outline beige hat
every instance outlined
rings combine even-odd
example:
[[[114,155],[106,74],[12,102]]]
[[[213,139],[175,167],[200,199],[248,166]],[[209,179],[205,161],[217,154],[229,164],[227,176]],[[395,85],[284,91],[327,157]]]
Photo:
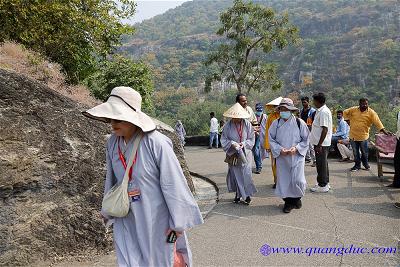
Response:
[[[283,98],[284,97],[279,97],[271,101],[265,105],[266,107],[269,106],[278,106],[281,102]]]
[[[109,122],[110,119],[119,120],[129,122],[141,128],[143,132],[148,132],[154,130],[156,126],[152,119],[147,115],[141,111],[142,98],[138,92],[133,89],[129,87],[115,87],[111,92],[110,96],[106,102],[94,107],[82,113],[83,115],[87,117],[105,122]]]
[[[229,118],[246,119],[250,118],[250,114],[238,103],[236,103],[230,108],[226,111],[224,112],[223,116]]]
[[[294,106],[293,100],[289,98],[283,98],[280,103],[278,107],[278,109],[281,107],[285,107],[289,110],[291,111],[295,111],[299,109],[298,108]]]

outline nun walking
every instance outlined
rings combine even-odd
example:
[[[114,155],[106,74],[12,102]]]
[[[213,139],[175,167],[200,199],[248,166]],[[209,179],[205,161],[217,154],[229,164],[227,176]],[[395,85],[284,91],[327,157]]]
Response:
[[[277,171],[277,184],[275,194],[284,200],[284,204],[283,213],[290,213],[293,208],[300,209],[302,205],[301,199],[304,195],[307,186],[304,172],[305,160],[309,144],[309,130],[305,122],[295,117],[292,113],[297,110],[290,98],[283,98],[278,107],[280,114],[280,119],[273,121],[269,129],[269,142],[272,155],[276,160]]]
[[[181,121],[182,120],[177,120],[175,127],[175,131],[177,134],[182,145],[183,146],[185,145],[185,141],[186,133],[185,129]]]
[[[225,162],[228,163],[228,172],[226,180],[229,193],[230,192],[235,192],[234,203],[239,203],[241,199],[243,204],[249,205],[251,201],[251,198],[257,191],[252,179],[252,151],[255,141],[255,136],[253,128],[248,119],[250,115],[238,102],[223,114],[223,116],[231,119],[225,124],[221,138],[221,143],[223,148],[226,153],[226,157]]]
[[[122,185],[128,177],[127,189],[129,200],[128,205],[129,213],[123,217],[112,217],[104,211],[104,201],[101,213],[106,224],[113,223],[114,245],[119,266],[192,266],[192,258],[188,243],[186,232],[189,228],[204,223],[197,204],[189,189],[184,175],[173,149],[171,140],[166,136],[155,130],[156,126],[151,118],[141,111],[141,95],[130,87],[116,87],[112,91],[110,96],[106,102],[83,113],[86,117],[110,123],[113,130],[113,133],[106,143],[106,156],[107,170],[104,191],[106,195],[114,185]]]

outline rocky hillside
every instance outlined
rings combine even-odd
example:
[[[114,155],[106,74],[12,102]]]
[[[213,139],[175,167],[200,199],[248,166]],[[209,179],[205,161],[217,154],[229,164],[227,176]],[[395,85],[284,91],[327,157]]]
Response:
[[[80,112],[86,108],[61,95],[38,82],[22,75],[0,69],[0,246],[0,265],[11,266],[21,265],[25,266],[37,261],[51,260],[72,255],[92,255],[96,253],[103,253],[109,249],[111,244],[111,236],[107,235],[98,214],[102,197],[105,160],[104,146],[108,132],[106,125],[87,119]],[[194,189],[182,153],[182,148],[174,146],[187,175],[190,187]],[[161,130],[172,138],[175,144],[178,142],[173,133],[166,130]]]
[[[360,95],[367,95],[373,102],[397,104],[400,100],[400,2],[396,0],[335,1],[325,0],[284,1],[278,0],[254,0],[254,2],[269,6],[279,13],[288,12],[292,22],[299,27],[303,42],[297,47],[293,47],[264,57],[265,61],[278,63],[280,67],[280,75],[285,83],[283,93],[297,92],[301,94],[308,94],[321,88],[335,100],[339,94],[347,97],[331,104],[344,106],[353,105]],[[154,70],[156,88],[160,90],[169,87],[183,87],[200,88],[204,87],[204,77],[206,70],[202,63],[208,51],[212,50],[219,38],[215,33],[219,24],[219,14],[233,4],[231,0],[209,1],[195,0],[183,4],[172,10],[136,25],[137,33],[126,38],[123,50],[134,58],[141,58],[150,63]]]

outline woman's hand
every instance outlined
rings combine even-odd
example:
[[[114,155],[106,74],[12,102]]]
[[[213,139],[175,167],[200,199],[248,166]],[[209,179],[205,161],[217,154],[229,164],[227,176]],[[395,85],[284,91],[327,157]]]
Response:
[[[289,150],[288,150],[284,148],[282,148],[280,154],[282,156],[287,156],[289,154]]]

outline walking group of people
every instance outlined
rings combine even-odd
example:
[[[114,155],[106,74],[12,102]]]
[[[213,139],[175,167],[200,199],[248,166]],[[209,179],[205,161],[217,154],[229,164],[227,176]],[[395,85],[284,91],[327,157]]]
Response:
[[[221,143],[226,155],[225,161],[228,165],[227,184],[228,190],[235,193],[234,202],[249,205],[252,197],[257,191],[252,178],[252,159],[256,160],[254,173],[261,173],[263,159],[270,157],[274,182],[275,194],[284,200],[283,212],[289,213],[294,209],[298,209],[302,207],[301,199],[305,193],[307,185],[304,172],[305,163],[310,163],[317,169],[316,184],[310,188],[311,192],[327,193],[330,189],[330,180],[328,158],[329,153],[336,150],[341,156],[341,161],[354,162],[354,166],[350,169],[352,172],[361,171],[361,164],[365,170],[369,170],[370,166],[368,162],[368,140],[371,126],[375,125],[379,132],[388,135],[393,134],[385,129],[376,112],[368,106],[368,99],[360,98],[358,106],[336,111],[337,126],[334,132],[332,113],[325,103],[327,99],[323,93],[313,95],[313,107],[311,107],[309,97],[301,98],[303,108],[300,110],[296,107],[291,99],[279,97],[266,104],[265,108],[269,112],[268,116],[262,112],[264,105],[260,103],[256,104],[256,113],[247,104],[246,95],[239,94],[234,105],[222,115],[229,120],[222,130]],[[395,178],[392,187],[400,187],[399,152],[398,144],[395,156]],[[398,115],[398,125],[397,138],[400,138],[400,115]]]
[[[138,92],[128,87],[115,87],[106,102],[82,113],[89,118],[109,123],[113,131],[106,144],[106,164],[107,168],[101,217],[106,225],[113,225],[114,243],[119,266],[192,266],[192,257],[186,233],[188,229],[204,223],[199,208],[190,190],[169,138],[157,131],[156,126],[151,118],[141,111],[142,98]],[[345,144],[347,135],[339,130],[333,135],[331,110],[325,105],[325,96],[320,93],[313,96],[315,111],[307,105],[308,99],[304,98],[300,118],[294,115],[298,110],[290,98],[280,98],[272,101],[265,106],[270,112],[268,118],[263,112],[264,105],[257,104],[255,113],[247,104],[246,95],[239,94],[236,103],[223,114],[229,120],[223,128],[221,138],[222,147],[226,153],[225,160],[228,164],[227,185],[229,191],[235,193],[234,202],[249,205],[252,197],[257,191],[252,179],[252,159],[255,158],[257,173],[261,172],[261,161],[270,154],[276,187],[276,194],[285,201],[283,211],[287,213],[302,206],[301,198],[305,195],[306,185],[304,170],[305,162],[312,159],[314,151],[317,170],[317,184],[310,189],[314,192],[329,192],[329,173],[327,157],[332,140],[338,137],[338,144]],[[360,106],[343,111],[344,119],[350,121],[349,139],[353,148],[355,164],[352,170],[357,171],[363,166],[369,170],[367,142],[370,126],[374,123],[380,131],[390,135],[384,128],[375,112],[369,108],[367,99],[360,99]],[[400,115],[398,115],[397,147],[395,157],[395,178],[393,186],[399,187],[400,125]],[[210,140],[211,146],[217,136],[218,122],[213,118],[215,114],[210,114],[211,118],[212,134]],[[183,128],[179,122],[176,127],[184,132]]]

